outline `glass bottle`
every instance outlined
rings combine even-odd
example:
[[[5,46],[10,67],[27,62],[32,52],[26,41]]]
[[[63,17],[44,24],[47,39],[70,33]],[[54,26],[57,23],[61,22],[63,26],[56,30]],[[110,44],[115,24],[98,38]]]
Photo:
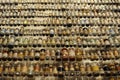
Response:
[[[38,40],[36,39],[33,40],[33,45],[37,45],[38,44]]]
[[[13,57],[13,51],[10,51],[8,55],[8,60],[11,60]]]
[[[86,70],[84,69],[86,69],[85,64],[80,64],[80,72],[83,74],[85,74]]]
[[[79,64],[77,63],[75,63],[75,71],[79,71]]]
[[[11,29],[7,28],[5,33],[8,35],[10,34],[10,30]],[[1,31],[2,33],[2,30]]]
[[[3,38],[0,37],[0,44],[3,44]]]
[[[54,29],[51,28],[49,33],[51,38],[52,37],[53,37],[55,33]]]
[[[19,34],[19,29],[17,27],[15,30],[15,34]]]
[[[35,73],[39,73],[40,71],[40,67],[39,63],[36,63],[34,66],[34,71]]]
[[[62,49],[61,53],[62,51],[62,57],[64,58],[68,58],[69,56],[68,50],[65,48],[63,49]]]
[[[80,37],[77,37],[77,42],[78,46],[81,46],[81,42],[82,42]]]
[[[75,52],[73,48],[70,48],[69,51],[69,55],[70,59],[75,58]]]
[[[53,39],[52,37],[51,42],[52,47],[54,47],[56,43],[56,42],[54,38]]]
[[[54,76],[55,75],[59,74],[58,73],[57,66],[55,65],[53,69]]]
[[[98,64],[94,63],[92,65],[92,71],[95,72],[99,72],[100,71],[99,68]]]
[[[24,59],[27,60],[29,56],[28,57],[29,52],[30,51],[26,50],[24,52]]]
[[[46,39],[42,39],[42,45],[45,46],[46,44]]]
[[[50,75],[53,74],[53,65],[51,63],[49,66],[49,71]]]
[[[12,76],[15,72],[15,66],[12,65],[9,71]]]
[[[70,75],[73,76],[74,76],[75,69],[73,63],[71,63],[70,66]]]
[[[74,66],[71,62],[70,67],[70,71],[75,71]]]
[[[89,75],[92,71],[91,66],[90,64],[86,64],[86,70],[88,73]]]
[[[119,57],[119,53],[118,50],[115,49],[114,52],[114,56],[118,58]]]
[[[21,71],[21,64],[19,62],[16,67],[16,74],[19,74]]]
[[[41,45],[42,43],[42,38],[39,38],[38,40],[38,44]]]
[[[50,58],[50,50],[46,50],[45,54],[46,60],[49,60]]]
[[[58,74],[61,75],[63,74],[64,68],[61,62],[58,67]]]
[[[68,29],[66,29],[66,33],[68,37],[70,34],[70,30]]]
[[[48,47],[49,46],[51,45],[51,40],[49,36],[46,41]]]
[[[34,68],[32,63],[30,63],[28,69],[28,73],[29,75],[33,75],[33,72]]]
[[[75,53],[77,60],[81,60],[82,59],[82,55],[83,51],[81,49],[77,48],[75,51]]]
[[[28,67],[26,62],[25,61],[22,65],[21,71],[24,76],[25,73],[26,75],[28,71]]]
[[[69,40],[65,40],[65,44],[67,48],[68,47],[70,43],[69,44]]]
[[[56,58],[58,60],[60,60],[62,55],[60,50],[56,50],[56,54],[55,52]]]
[[[59,38],[57,38],[56,41],[56,46],[59,47],[60,47],[60,45],[61,43]]]
[[[27,45],[28,43],[28,38],[24,38],[23,41],[23,45]]]
[[[3,45],[4,45],[8,44],[8,39],[9,38],[5,37],[3,39]]]
[[[61,41],[61,46],[63,47],[65,44],[65,40],[62,36]]]
[[[49,65],[47,64],[45,64],[44,69],[44,75],[49,75],[50,71],[49,69]]]
[[[35,51],[35,60],[39,60],[40,52],[39,51]]]
[[[69,16],[67,19],[68,28],[69,27],[73,26],[72,25],[72,20]]]
[[[4,51],[3,54],[3,60],[6,60],[8,58],[8,54],[7,51]]]
[[[55,58],[55,54],[56,54],[54,49],[53,48],[50,52],[51,59],[54,60]]]
[[[69,64],[68,63],[64,63],[64,67],[65,71],[69,71],[69,67],[68,69]]]
[[[0,61],[2,59],[3,55],[2,49],[0,52]]]
[[[2,63],[1,62],[0,69],[0,73],[1,75],[3,71],[3,67],[4,67]]]
[[[40,60],[44,60],[45,58],[45,50],[43,48],[40,53]]]
[[[9,70],[9,68],[7,67],[5,67],[4,72],[4,74],[8,74]]]
[[[62,34],[62,29],[61,28],[57,30],[57,33],[60,37]]]
[[[36,52],[32,49],[30,52],[29,56],[30,60],[33,60],[35,53]]]
[[[13,55],[13,60],[17,60],[18,56],[18,52],[16,50]]]
[[[24,56],[22,51],[20,51],[18,55],[19,59],[22,60]]]

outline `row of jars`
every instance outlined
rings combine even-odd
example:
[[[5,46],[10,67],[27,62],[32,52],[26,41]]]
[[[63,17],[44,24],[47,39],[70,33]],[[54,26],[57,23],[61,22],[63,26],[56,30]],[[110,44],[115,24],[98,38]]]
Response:
[[[120,6],[118,5],[114,5],[100,4],[88,4],[80,3],[82,4],[73,3],[69,3],[62,5],[64,4],[57,4],[57,6],[55,2],[55,4],[45,4],[35,3],[37,4],[31,3],[33,4],[20,4],[14,5],[16,4],[8,5],[10,4],[6,5],[0,5],[0,9],[59,9],[63,8],[68,9],[90,9],[95,10],[93,9],[106,10],[111,10],[120,9]]]
[[[20,1],[16,0],[9,0],[11,1],[7,0],[3,1],[4,0],[0,0],[0,3],[7,3],[11,2],[11,3],[15,2],[22,3],[31,3],[44,2],[48,3],[53,2],[57,3],[62,2],[76,3],[111,3],[120,2],[117,0],[101,0],[103,1],[99,0],[83,0],[85,1],[79,0],[73,0],[75,1],[71,0],[34,0],[36,1],[32,0],[18,0]]]
[[[79,26],[74,26],[71,28],[65,28],[61,26],[54,28],[48,28],[50,27],[46,28],[41,29],[40,30],[38,26],[36,30],[35,28],[29,29],[31,28],[27,29],[22,27],[20,28],[11,28],[5,27],[7,28],[2,27],[0,30],[0,34],[16,34],[21,35],[19,34],[24,35],[39,35],[43,36],[47,35],[46,36],[50,35],[54,36],[56,35],[60,36],[64,36],[79,35],[84,35],[82,36],[87,35],[92,35],[94,36],[99,35],[99,36],[107,34],[105,35],[113,35],[117,34],[115,35],[119,34],[119,30],[118,26],[87,26],[89,27],[83,26],[85,27]],[[51,27],[53,26],[49,26]]]
[[[14,50],[16,51],[10,50],[1,50],[0,55],[0,59],[2,60],[6,60],[4,61],[9,60],[42,60],[40,61],[47,60],[74,60],[72,61],[77,60],[83,60],[83,61],[87,59],[88,60],[106,60],[119,59],[120,57],[119,50],[116,49],[112,50],[108,50],[104,51],[103,49],[103,51],[97,50],[91,51],[93,50],[83,50],[79,48],[64,48],[60,49],[41,49],[40,51],[32,49],[33,50]]]
[[[48,17],[50,18],[39,18],[41,19],[37,18],[33,19],[17,18],[9,18],[9,19],[7,18],[3,18],[3,20],[1,17],[0,24],[119,24],[120,23],[120,19],[118,18],[69,18],[71,17],[63,18],[52,18]]]
[[[69,15],[74,17],[75,16],[79,17],[80,16],[87,16],[85,17],[89,16],[87,17],[94,16],[92,17],[96,16],[100,17],[98,16],[111,17],[118,17],[120,14],[119,12],[113,12],[108,10],[106,11],[101,11],[103,12],[99,11],[93,10],[95,11],[88,10],[84,10],[80,11],[76,10],[71,10],[65,11],[65,9],[61,9],[60,11],[56,11],[58,10],[54,11],[48,10],[44,11],[32,10],[21,10],[23,11],[15,10],[5,10],[0,12],[0,16],[3,17],[7,16],[7,17],[11,16],[15,17],[16,16],[26,16],[24,17],[31,16],[39,16],[43,17],[48,16],[48,17],[57,16],[61,16],[65,17]]]
[[[3,45],[19,45],[17,46],[22,45],[34,45],[49,46],[60,46],[58,47],[63,46],[72,46],[87,45],[94,45],[98,46],[107,45],[119,45],[120,41],[119,38],[115,37],[103,38],[93,38],[95,37],[91,38],[82,38],[78,37],[74,38],[73,37],[71,38],[67,38],[63,37],[59,38],[59,37],[54,38],[46,37],[48,38],[43,38],[29,37],[28,38],[24,37],[7,36],[6,37],[4,36],[5,37],[0,37],[0,44]]]
[[[12,75],[16,74],[17,75],[32,75],[36,74],[41,75],[39,74],[44,75],[55,75],[55,76],[60,74],[63,75],[69,76],[69,75],[73,76],[76,75],[76,71],[78,75],[85,75],[94,74],[92,75],[98,74],[96,75],[100,74],[105,75],[105,74],[107,71],[109,75],[117,74],[119,75],[120,68],[120,64],[118,63],[112,62],[114,63],[109,62],[103,63],[91,62],[93,63],[76,63],[78,62],[72,63],[65,62],[61,63],[47,64],[41,64],[38,62],[35,63],[31,62],[19,62],[15,63],[11,62],[7,62],[5,63],[1,63],[0,66],[0,74],[5,74]]]
[[[104,76],[104,77],[100,75],[100,76],[95,77],[95,76],[90,77],[88,76],[68,76],[62,77],[48,76],[42,76],[28,77],[30,76],[26,77],[28,76],[23,77],[25,76],[21,77],[14,77],[6,76],[8,77],[4,76],[6,77],[1,77],[0,79],[3,80],[75,80],[73,79],[78,80],[120,80],[120,76],[114,77],[116,76],[108,76],[110,77]]]
[[[112,76],[106,77],[104,75],[104,77],[100,75],[100,76],[95,77],[83,76],[65,76],[64,78],[62,77],[63,78],[59,77],[48,76],[46,77],[47,76],[33,77],[4,77],[0,78],[1,79],[5,80],[3,79],[8,80],[75,80],[73,79],[78,80],[120,80],[120,76],[114,77],[116,76]]]

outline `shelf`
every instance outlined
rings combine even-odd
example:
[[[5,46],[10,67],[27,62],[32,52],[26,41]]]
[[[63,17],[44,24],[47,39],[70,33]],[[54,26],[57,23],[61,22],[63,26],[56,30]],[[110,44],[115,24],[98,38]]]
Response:
[[[12,4],[10,5],[15,4],[15,5],[22,4],[93,4],[98,5],[102,4],[111,5],[119,5],[120,3],[120,2],[97,2],[99,3],[95,2],[78,2],[80,3],[74,2],[0,2],[1,5],[8,5]]]

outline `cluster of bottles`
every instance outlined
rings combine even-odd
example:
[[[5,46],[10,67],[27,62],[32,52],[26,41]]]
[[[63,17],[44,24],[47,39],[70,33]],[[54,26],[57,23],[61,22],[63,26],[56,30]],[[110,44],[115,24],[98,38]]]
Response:
[[[0,54],[0,80],[120,80],[120,61],[119,63],[120,55],[120,40],[119,36],[120,26],[120,18],[119,20],[120,10],[119,12],[120,7],[119,5],[120,1],[116,0],[0,0],[0,11],[1,9],[0,16]]]
[[[117,59],[116,60],[120,58],[119,52],[120,51],[116,49],[106,50],[83,50],[79,48],[68,48],[56,49],[52,48],[54,49],[49,49],[33,50],[35,49],[29,50],[18,50],[20,51],[16,50],[17,51],[11,50],[1,50],[0,55],[0,60],[5,61],[21,61],[28,60],[32,61],[36,60],[36,61],[38,60],[43,61],[47,61],[45,60],[49,61],[53,60],[54,61],[63,61],[61,60],[66,61],[81,61],[88,60],[92,61],[107,60],[113,60]]]
[[[91,62],[93,63],[89,62],[85,63],[81,62],[76,62],[70,63],[72,62],[67,62],[51,63],[47,64],[49,63],[32,62],[31,61],[26,62],[22,61],[24,62],[4,62],[6,63],[1,62],[0,67],[0,75],[18,75],[16,76],[20,75],[24,76],[25,75],[46,75],[44,76],[52,75],[56,76],[60,75],[69,76],[80,75],[84,76],[82,75],[93,76],[91,75],[98,76],[99,74],[102,75],[107,75],[105,76],[112,75],[119,75],[120,69],[120,63],[112,61],[112,64],[111,61],[101,62]]]

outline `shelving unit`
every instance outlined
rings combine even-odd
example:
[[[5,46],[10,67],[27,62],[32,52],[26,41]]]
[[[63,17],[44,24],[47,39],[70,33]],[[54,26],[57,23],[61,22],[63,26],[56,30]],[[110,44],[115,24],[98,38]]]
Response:
[[[0,0],[0,80],[120,80],[120,32],[120,0]]]

